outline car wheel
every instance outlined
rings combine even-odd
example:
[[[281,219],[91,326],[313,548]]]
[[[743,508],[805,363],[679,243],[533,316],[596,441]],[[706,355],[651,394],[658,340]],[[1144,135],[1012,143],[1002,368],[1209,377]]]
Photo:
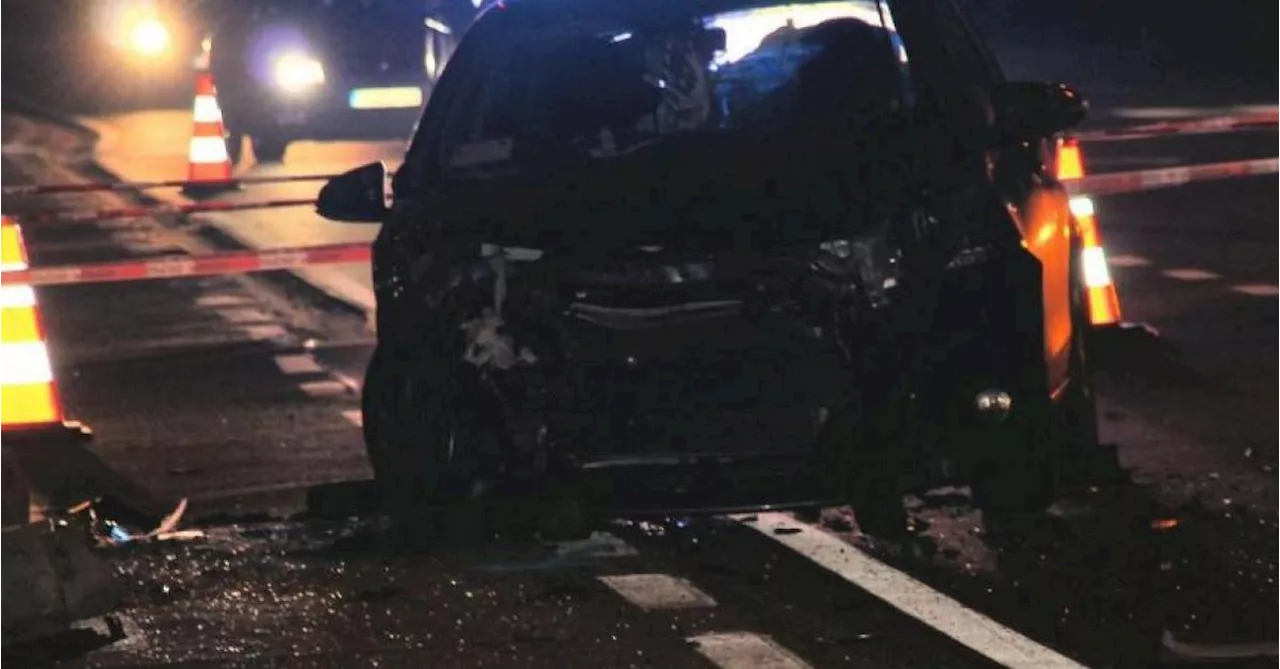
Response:
[[[466,454],[471,445],[466,437],[467,431],[451,398],[443,397],[429,370],[416,361],[397,361],[380,346],[369,362],[362,392],[362,429],[368,455],[385,511],[396,526],[406,529],[429,525],[433,507],[463,501],[474,489],[474,468]]]
[[[225,142],[227,154],[230,162],[233,166],[239,164],[243,155],[244,134],[232,131],[227,134]]]
[[[1007,423],[994,427],[991,438],[979,446],[987,455],[974,466],[970,483],[974,502],[988,521],[999,518],[1035,515],[1044,512],[1056,498],[1059,485],[1060,450],[1049,426],[1049,417],[1025,412],[1011,415]]]
[[[1064,394],[1047,415],[1010,417],[1016,422],[1012,430],[1004,429],[996,441],[1004,446],[993,451],[996,457],[980,466],[974,475],[973,488],[975,500],[986,513],[993,515],[1020,515],[1040,513],[1053,503],[1065,482],[1083,475],[1084,471],[1093,468],[1102,452],[1099,442],[1093,379],[1085,351],[1089,328],[1087,293],[1078,265],[1080,254],[1073,247],[1070,274],[1073,328],[1070,355],[1071,381]]]
[[[839,473],[840,480],[832,483],[841,489],[855,517],[860,533],[884,539],[900,539],[906,534],[907,518],[901,486],[902,467],[899,459],[901,434],[896,434],[892,426],[894,412],[876,409],[865,403],[857,403],[833,413],[823,430],[823,441],[834,459],[831,466],[823,469],[832,474]]]
[[[287,149],[288,141],[274,136],[266,135],[268,136],[257,136],[252,138],[252,143],[255,159],[258,163],[271,162],[281,162]]]

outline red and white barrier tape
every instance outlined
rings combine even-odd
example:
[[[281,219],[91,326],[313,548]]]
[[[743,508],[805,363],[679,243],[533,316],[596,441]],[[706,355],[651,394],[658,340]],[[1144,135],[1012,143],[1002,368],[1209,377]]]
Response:
[[[249,176],[223,181],[168,180],[143,182],[97,182],[66,184],[38,184],[7,186],[0,189],[0,194],[7,196],[21,196],[51,194],[64,194],[103,191],[127,191],[164,188],[206,187],[213,188],[234,188],[239,186],[319,181],[326,181],[337,175],[328,174],[310,174],[302,175]]]
[[[57,285],[113,282],[260,272],[330,264],[370,262],[372,249],[366,242],[334,245],[287,248],[257,251],[253,250],[224,252],[198,256],[172,256],[158,259],[118,261],[38,268],[16,271],[6,271],[3,276],[3,285]]]
[[[1194,182],[1280,173],[1280,158],[1266,158],[1253,160],[1235,161],[1118,173],[1091,175],[1064,183],[1072,195],[1105,195],[1145,191],[1178,186]]]
[[[254,209],[308,206],[316,204],[313,198],[286,199],[238,203],[216,201],[195,203],[183,205],[163,205],[94,210],[46,210],[14,215],[24,223],[74,222],[90,222],[122,218],[137,218],[163,214],[187,214],[237,211]]]
[[[1178,121],[1162,122],[1109,129],[1084,131],[1073,136],[1083,142],[1118,141],[1176,135],[1185,135],[1219,133],[1240,130],[1255,130],[1280,124],[1280,111],[1274,110],[1268,112],[1245,115]]]
[[[366,243],[343,244],[263,250],[234,251],[198,256],[176,256],[142,261],[132,260],[49,267],[5,272],[2,283],[20,285],[61,285],[262,272],[318,265],[371,262],[371,247]],[[1261,159],[1088,176],[1064,183],[1072,195],[1104,195],[1142,191],[1178,186],[1193,182],[1280,173],[1280,158]],[[225,211],[266,206],[297,206],[314,204],[312,200],[291,200],[272,203],[211,203],[170,208],[185,211]],[[155,209],[128,210],[131,216],[155,213]]]

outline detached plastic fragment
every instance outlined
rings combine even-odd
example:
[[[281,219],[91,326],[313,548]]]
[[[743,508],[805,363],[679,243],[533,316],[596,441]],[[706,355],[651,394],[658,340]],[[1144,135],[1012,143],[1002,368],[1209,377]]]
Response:
[[[186,540],[203,537],[203,533],[197,530],[185,531],[177,531],[188,505],[187,499],[183,498],[172,511],[162,518],[156,527],[149,529],[136,527],[125,518],[128,514],[112,514],[114,506],[105,500],[91,500],[76,505],[68,511],[73,514],[86,514],[89,530],[99,546],[115,546],[139,542],[162,541],[179,539]]]

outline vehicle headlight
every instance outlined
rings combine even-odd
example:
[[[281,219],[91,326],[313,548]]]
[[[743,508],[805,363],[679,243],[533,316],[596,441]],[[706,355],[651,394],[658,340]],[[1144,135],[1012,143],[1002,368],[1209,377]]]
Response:
[[[159,19],[149,18],[140,21],[131,29],[129,40],[130,48],[136,52],[145,55],[157,55],[164,52],[170,45],[170,35],[168,29]]]
[[[273,64],[273,74],[276,84],[283,89],[290,92],[302,91],[323,84],[325,80],[325,74],[322,64],[317,60],[301,52],[288,52],[275,57]]]

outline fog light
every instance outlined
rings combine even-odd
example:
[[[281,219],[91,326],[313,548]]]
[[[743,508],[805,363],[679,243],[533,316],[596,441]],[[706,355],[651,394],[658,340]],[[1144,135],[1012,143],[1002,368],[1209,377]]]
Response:
[[[980,418],[988,422],[997,423],[1004,421],[1012,410],[1012,398],[1007,392],[996,389],[987,389],[976,394],[974,401],[975,408]]]

